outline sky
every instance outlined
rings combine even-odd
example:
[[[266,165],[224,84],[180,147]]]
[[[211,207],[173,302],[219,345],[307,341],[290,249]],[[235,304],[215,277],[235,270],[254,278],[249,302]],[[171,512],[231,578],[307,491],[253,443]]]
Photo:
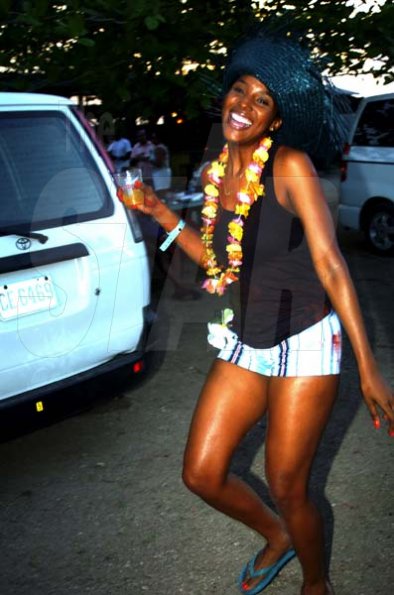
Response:
[[[362,75],[342,75],[330,77],[334,85],[340,88],[362,96],[374,95],[383,93],[394,92],[394,83],[384,85],[381,81],[379,82],[376,78],[369,74]]]
[[[371,95],[381,93],[394,92],[394,82],[388,85],[384,85],[383,80],[375,77],[371,74],[361,74],[359,75],[341,75],[332,77],[332,82],[337,86],[341,88],[363,96]],[[347,0],[347,5],[353,5],[356,13],[361,11],[366,12],[379,10],[379,6],[383,6],[387,0]],[[366,69],[379,67],[378,62],[374,62],[370,60],[366,62]]]

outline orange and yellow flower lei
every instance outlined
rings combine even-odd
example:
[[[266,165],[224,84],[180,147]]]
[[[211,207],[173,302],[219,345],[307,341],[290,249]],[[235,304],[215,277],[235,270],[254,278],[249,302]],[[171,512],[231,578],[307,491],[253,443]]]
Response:
[[[217,160],[212,162],[208,174],[209,182],[204,189],[204,202],[202,210],[202,216],[201,237],[205,248],[202,265],[206,270],[207,277],[202,287],[212,294],[223,295],[228,285],[238,280],[243,258],[241,242],[243,235],[243,227],[251,206],[259,197],[264,195],[264,187],[260,182],[261,174],[268,159],[272,141],[271,137],[264,137],[252,157],[252,161],[248,166],[245,172],[245,186],[241,188],[237,195],[237,202],[235,208],[235,217],[229,224],[226,250],[228,255],[228,265],[226,269],[218,263],[213,247],[213,239],[219,204],[219,188],[222,183],[228,158],[228,147],[226,143]]]

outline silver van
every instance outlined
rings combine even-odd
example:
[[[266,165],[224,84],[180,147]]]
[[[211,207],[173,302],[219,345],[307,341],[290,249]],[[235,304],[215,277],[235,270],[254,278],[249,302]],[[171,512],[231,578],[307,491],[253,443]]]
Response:
[[[340,190],[339,223],[344,227],[363,231],[369,246],[374,252],[384,255],[394,254],[394,93],[365,97],[359,104],[343,155]]]
[[[142,370],[146,336],[151,321],[149,269],[145,245],[135,216],[119,202],[111,173],[111,164],[93,136],[92,130],[71,101],[62,97],[23,93],[0,93],[0,409],[27,400],[37,412],[45,411],[46,401],[57,389],[123,366],[128,366],[131,374]]]

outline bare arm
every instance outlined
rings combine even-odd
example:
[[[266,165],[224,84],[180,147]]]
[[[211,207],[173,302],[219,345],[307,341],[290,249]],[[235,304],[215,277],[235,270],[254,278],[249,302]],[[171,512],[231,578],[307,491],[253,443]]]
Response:
[[[144,213],[153,217],[166,232],[171,232],[177,225],[180,219],[179,215],[173,211],[164,203],[158,198],[154,191],[150,186],[142,184],[140,187],[144,192],[145,198],[144,205],[138,208]],[[176,238],[175,241],[180,248],[196,263],[201,266],[204,247],[199,233],[193,227],[186,225]]]
[[[291,149],[284,148],[278,156],[278,161],[275,171],[275,186],[281,199],[302,221],[314,265],[318,276],[343,324],[350,341],[357,362],[363,395],[375,424],[379,425],[379,409],[383,410],[385,416],[389,421],[389,432],[394,435],[394,407],[392,391],[381,376],[368,339],[355,288],[350,276],[348,268],[337,244],[334,224],[320,185],[318,177],[309,159],[305,154]]]

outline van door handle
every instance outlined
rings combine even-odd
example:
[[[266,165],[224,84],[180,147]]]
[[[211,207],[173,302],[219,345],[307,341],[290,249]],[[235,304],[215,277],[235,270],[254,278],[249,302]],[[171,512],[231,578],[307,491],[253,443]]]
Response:
[[[89,252],[85,245],[81,243],[75,243],[67,245],[19,254],[9,256],[0,258],[0,274],[15,271],[38,267],[58,262],[66,261],[88,256]]]

